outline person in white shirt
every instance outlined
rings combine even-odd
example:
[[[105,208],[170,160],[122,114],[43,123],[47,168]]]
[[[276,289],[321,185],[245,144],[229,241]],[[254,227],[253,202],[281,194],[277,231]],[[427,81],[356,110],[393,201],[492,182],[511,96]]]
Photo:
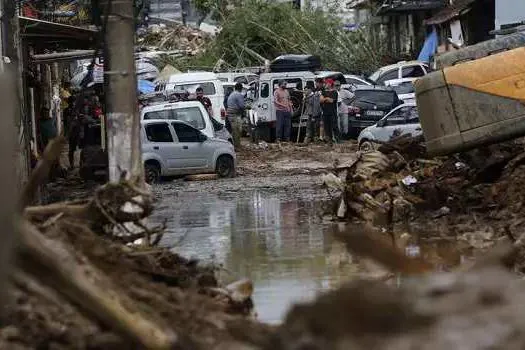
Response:
[[[349,110],[348,106],[353,98],[355,94],[345,89],[341,89],[341,81],[336,81],[334,85],[338,93],[338,127],[339,131],[338,135],[340,139],[342,136],[348,134],[349,122],[348,116]]]

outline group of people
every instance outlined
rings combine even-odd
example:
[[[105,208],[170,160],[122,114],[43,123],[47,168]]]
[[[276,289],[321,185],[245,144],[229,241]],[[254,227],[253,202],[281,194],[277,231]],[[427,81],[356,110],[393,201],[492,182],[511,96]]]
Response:
[[[351,92],[341,88],[341,82],[336,80],[318,78],[315,82],[307,82],[304,94],[304,107],[303,114],[308,117],[306,136],[305,143],[309,143],[317,140],[323,140],[331,144],[335,142],[340,142],[343,134],[348,133],[348,105],[353,96]],[[290,142],[292,120],[293,106],[287,86],[286,80],[283,80],[278,82],[278,87],[274,93],[274,105],[276,112],[276,137],[278,142]]]
[[[98,96],[94,93],[85,93],[69,97],[67,107],[64,111],[65,129],[69,144],[68,157],[70,168],[75,168],[75,154],[76,150],[81,148],[88,142],[89,134],[89,126],[100,121],[100,119],[103,113],[102,104]]]
[[[336,80],[317,78],[314,86],[312,83],[306,85],[305,102],[305,109],[304,114],[308,116],[307,128],[305,142],[307,143],[318,140],[324,141],[330,144],[340,142],[344,134],[348,133],[348,105],[353,96],[351,92],[341,88],[341,82]]]

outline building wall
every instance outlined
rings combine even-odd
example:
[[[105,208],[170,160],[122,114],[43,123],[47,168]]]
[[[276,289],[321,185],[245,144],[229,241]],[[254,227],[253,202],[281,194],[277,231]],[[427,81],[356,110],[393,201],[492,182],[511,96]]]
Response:
[[[496,14],[495,25],[495,29],[501,29],[502,25],[517,23],[525,21],[525,0],[496,0],[495,9]]]

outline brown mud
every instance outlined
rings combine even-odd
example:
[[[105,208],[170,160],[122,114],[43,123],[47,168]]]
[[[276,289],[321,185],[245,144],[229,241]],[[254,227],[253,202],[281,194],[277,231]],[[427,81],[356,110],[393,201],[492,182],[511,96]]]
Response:
[[[240,302],[219,285],[215,277],[215,269],[181,257],[164,248],[127,245],[125,241],[94,225],[66,216],[40,217],[32,221],[47,239],[60,243],[75,256],[76,264],[89,266],[108,278],[112,288],[128,298],[138,312],[155,321],[160,328],[173,330],[177,337],[172,349],[404,349],[408,348],[429,349],[455,348],[474,349],[521,349],[525,343],[525,325],[522,320],[525,288],[509,270],[522,272],[525,261],[522,244],[525,191],[525,158],[521,142],[507,143],[453,157],[426,159],[421,151],[419,142],[409,142],[410,146],[392,146],[381,149],[388,162],[377,172],[377,164],[367,159],[356,175],[355,144],[335,146],[260,145],[247,147],[239,153],[240,176],[249,176],[309,174],[315,175],[335,169],[346,171],[344,192],[349,209],[339,218],[348,221],[375,221],[378,211],[384,220],[378,226],[409,225],[412,231],[424,226],[436,230],[427,239],[448,238],[462,241],[474,250],[487,253],[467,270],[437,275],[425,258],[411,259],[391,245],[388,234],[363,228],[359,236],[344,230],[339,234],[352,253],[376,260],[395,273],[407,277],[398,289],[378,281],[354,281],[309,303],[298,305],[291,309],[284,323],[277,327],[266,326],[251,318],[252,306],[250,297]],[[4,306],[0,329],[0,349],[132,349],[140,347],[135,341],[98,320],[55,290],[39,282],[35,277],[20,273],[13,278],[9,292],[12,303]],[[91,198],[95,186],[68,179],[48,187],[47,195],[52,199]],[[407,205],[409,209],[395,216],[385,204],[391,207]],[[415,178],[407,185],[402,182],[409,176]],[[73,184],[68,193],[63,193],[68,183]],[[360,215],[368,211],[375,215]]]

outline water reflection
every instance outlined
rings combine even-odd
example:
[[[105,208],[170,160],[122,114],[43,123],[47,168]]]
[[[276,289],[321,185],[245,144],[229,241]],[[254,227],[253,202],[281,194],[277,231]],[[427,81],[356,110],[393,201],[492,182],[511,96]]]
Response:
[[[262,190],[245,190],[247,191],[217,194],[206,192],[181,192],[175,197],[168,194],[164,195],[153,220],[167,220],[169,228],[163,243],[170,245],[185,237],[174,249],[182,255],[222,264],[228,272],[225,282],[243,277],[253,279],[255,287],[254,300],[260,320],[271,323],[280,322],[288,308],[294,303],[311,299],[320,291],[331,289],[356,276],[365,274],[380,274],[385,271],[377,271],[377,267],[370,268],[370,264],[351,257],[341,243],[334,238],[330,225],[324,224],[320,218],[323,202],[318,200],[296,198]],[[462,256],[452,243],[450,248],[437,242],[429,244],[412,237],[407,243],[418,246],[422,255],[441,265],[444,269],[461,262]]]

